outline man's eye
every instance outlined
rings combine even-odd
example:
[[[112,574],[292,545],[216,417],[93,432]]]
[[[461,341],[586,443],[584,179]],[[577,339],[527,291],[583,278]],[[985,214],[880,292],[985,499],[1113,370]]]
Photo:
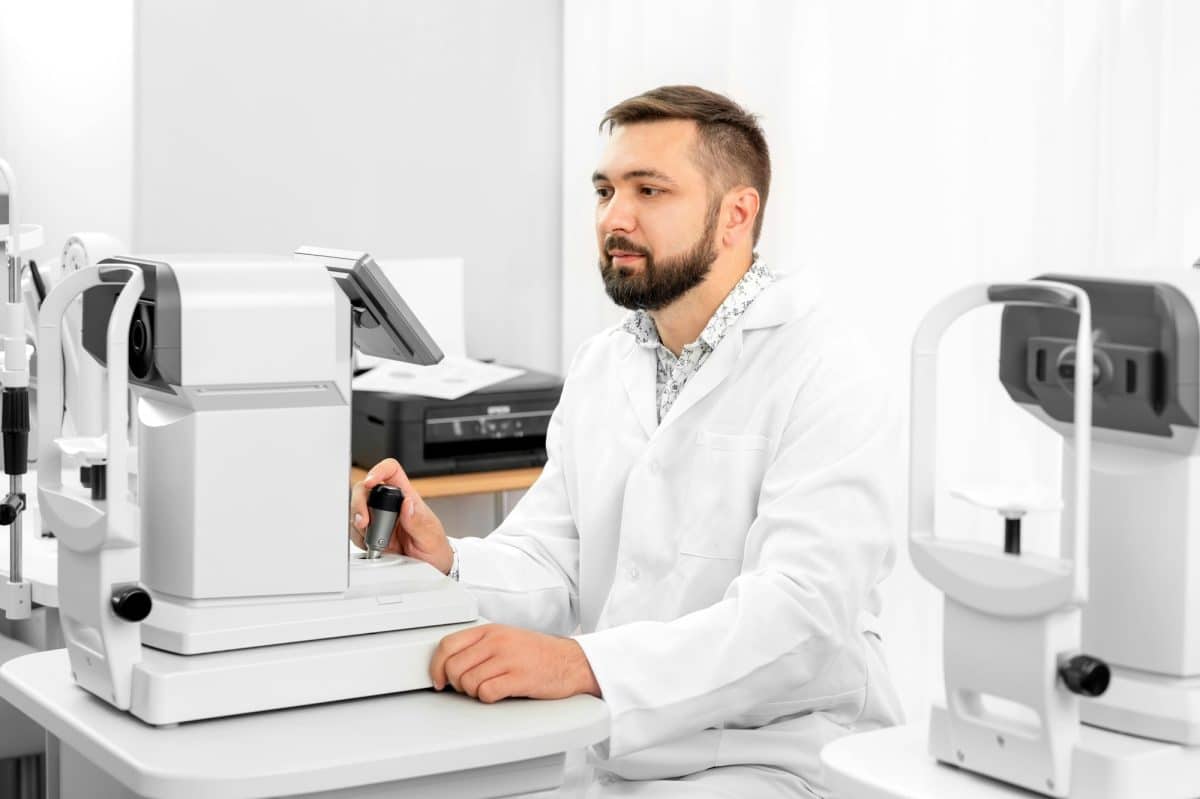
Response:
[[[611,188],[605,187],[596,187],[595,190],[596,194],[599,199],[608,199],[611,195],[612,192]]]
[[[657,196],[663,192],[663,190],[655,187],[643,186],[640,190],[642,195],[648,197],[653,197]]]

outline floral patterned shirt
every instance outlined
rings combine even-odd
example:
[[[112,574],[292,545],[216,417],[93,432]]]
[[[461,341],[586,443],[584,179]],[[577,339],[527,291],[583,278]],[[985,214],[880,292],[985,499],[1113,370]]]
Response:
[[[632,334],[639,345],[655,350],[657,358],[656,395],[659,423],[664,418],[687,382],[696,374],[712,352],[753,301],[777,277],[768,267],[756,258],[752,265],[719,306],[695,341],[685,346],[677,358],[662,342],[652,317],[644,310],[635,311],[626,318],[622,329]]]

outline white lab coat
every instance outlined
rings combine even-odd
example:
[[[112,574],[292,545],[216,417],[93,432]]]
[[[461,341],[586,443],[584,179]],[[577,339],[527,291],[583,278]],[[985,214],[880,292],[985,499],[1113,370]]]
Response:
[[[651,780],[678,777],[721,766],[747,764],[781,770],[818,795],[826,794],[818,757],[822,745],[849,732],[894,724],[901,714],[872,627],[880,606],[875,587],[891,568],[897,527],[891,504],[899,470],[897,427],[882,382],[861,348],[818,303],[810,280],[790,275],[767,287],[689,381],[660,425],[656,419],[655,354],[616,326],[588,340],[574,357],[547,439],[548,462],[542,475],[491,537],[457,541],[461,581],[479,597],[481,613],[492,620],[575,637],[584,649],[612,714],[611,737],[597,749],[598,767],[613,779]]]

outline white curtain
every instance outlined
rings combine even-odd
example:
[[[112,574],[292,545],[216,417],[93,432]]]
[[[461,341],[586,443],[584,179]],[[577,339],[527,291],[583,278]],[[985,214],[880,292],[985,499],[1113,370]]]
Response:
[[[822,279],[829,299],[874,340],[906,418],[910,335],[926,309],[950,290],[970,282],[1021,279],[1045,272],[1088,273],[1188,268],[1200,255],[1200,4],[1188,0],[822,0],[620,0],[567,2],[564,16],[563,364],[586,337],[621,317],[601,290],[597,269],[589,177],[603,141],[595,128],[605,108],[662,83],[693,83],[725,93],[761,117],[772,151],[774,176],[759,252],[779,271],[808,270]],[[939,448],[943,482],[1001,480],[1058,490],[1058,441],[1008,400],[995,378],[998,314],[983,310],[950,332],[943,353]],[[940,691],[940,596],[916,576],[903,556],[886,588],[889,654],[910,715],[921,716]],[[1000,521],[948,500],[939,500],[939,524],[1000,542]],[[1043,518],[1025,525],[1029,548],[1055,549],[1058,519]],[[900,495],[897,538],[903,544],[905,497]]]

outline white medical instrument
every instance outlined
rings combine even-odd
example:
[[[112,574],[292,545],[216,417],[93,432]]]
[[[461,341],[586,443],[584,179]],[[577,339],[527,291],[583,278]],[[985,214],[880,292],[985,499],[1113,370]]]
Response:
[[[45,356],[40,364],[38,489],[45,524],[59,536],[60,620],[74,678],[86,690],[148,722],[160,725],[428,687],[428,661],[441,636],[476,622],[476,602],[464,589],[425,563],[391,555],[372,560],[347,557],[351,342],[370,355],[428,363],[440,359],[439,351],[367,254],[303,248],[291,259],[194,256],[154,260],[117,257],[66,276],[43,303],[39,323],[40,352],[58,352],[62,316],[71,301],[82,294],[82,347],[107,368],[105,429],[101,436],[62,436],[62,362]],[[130,382],[140,387],[134,423],[138,434],[136,492],[129,475],[125,393]]]
[[[22,251],[39,246],[42,242],[41,227],[20,224],[17,181],[9,164],[0,159],[0,173],[8,189],[9,224],[0,228],[0,260],[7,268],[7,302],[4,309],[4,362],[0,377],[3,387],[2,405],[0,409],[0,436],[3,440],[3,468],[9,479],[9,491],[0,503],[0,524],[9,527],[9,570],[0,603],[9,619],[27,619],[32,612],[32,590],[23,573],[23,512],[26,506],[23,481],[28,467],[28,448],[30,427],[28,354],[25,339],[24,303],[21,292]]]
[[[25,342],[26,369],[13,371],[13,386],[19,388],[23,378],[27,382],[29,411],[28,466],[32,467],[37,455],[37,412],[38,388],[35,347],[40,307],[48,291],[68,275],[126,249],[115,237],[104,233],[75,233],[63,245],[60,257],[45,261],[34,261],[33,254],[44,242],[40,227],[24,223],[22,236],[19,303],[9,303],[0,308],[7,340]],[[23,476],[24,505],[20,515],[23,540],[16,540],[17,525],[10,528],[5,591],[0,592],[0,614],[11,620],[27,620],[40,603],[53,610],[57,605],[57,579],[54,575],[57,570],[57,546],[52,531],[43,527],[37,499],[36,471],[30,467]],[[101,435],[104,403],[100,388],[104,370],[96,360],[84,353],[81,340],[82,303],[75,302],[68,308],[63,326],[64,390],[69,411],[64,415],[63,428],[71,436],[96,436]],[[57,642],[57,616],[34,626],[43,630],[47,644]],[[8,245],[0,242],[0,252]],[[17,579],[8,581],[10,573]],[[8,235],[0,231],[0,239]],[[8,376],[0,376],[1,384]]]
[[[1200,596],[1194,589],[1200,568],[1195,516],[1200,506],[1200,272],[1142,273],[1128,279],[1050,275],[1024,284],[980,285],[961,290],[934,307],[920,325],[913,344],[912,428],[909,525],[912,562],[944,595],[945,705],[932,708],[925,755],[914,761],[915,726],[876,731],[835,741],[822,754],[831,785],[846,799],[1016,796],[981,775],[1048,796],[1080,799],[1182,799],[1200,796]],[[1045,509],[991,490],[958,493],[1005,516],[1005,543],[975,543],[947,535],[934,518],[937,342],[948,325],[966,311],[990,303],[1004,303],[998,377],[1012,399],[1063,437],[1062,481],[1064,501],[1058,558],[1020,550],[1020,516]]]

